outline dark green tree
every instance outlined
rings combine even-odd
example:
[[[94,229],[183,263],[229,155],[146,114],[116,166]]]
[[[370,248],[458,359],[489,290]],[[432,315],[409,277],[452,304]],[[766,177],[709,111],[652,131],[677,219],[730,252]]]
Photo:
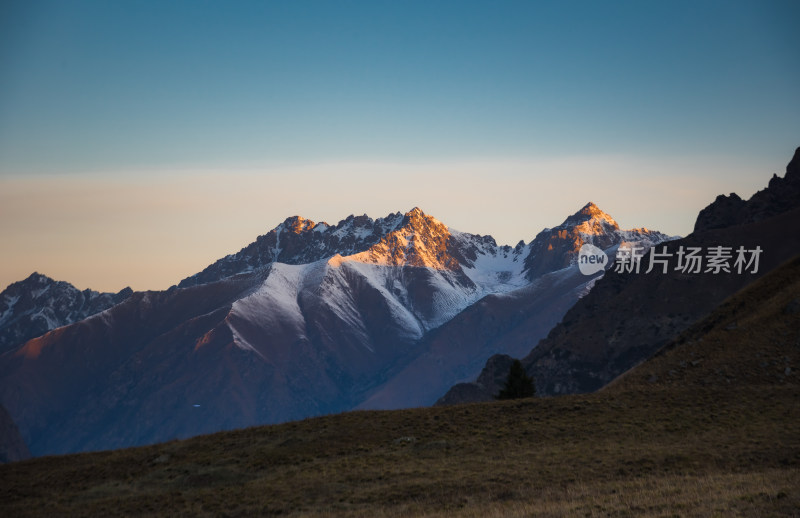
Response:
[[[535,390],[534,381],[527,373],[519,360],[514,360],[510,368],[504,388],[494,397],[499,400],[533,397],[535,394]]]

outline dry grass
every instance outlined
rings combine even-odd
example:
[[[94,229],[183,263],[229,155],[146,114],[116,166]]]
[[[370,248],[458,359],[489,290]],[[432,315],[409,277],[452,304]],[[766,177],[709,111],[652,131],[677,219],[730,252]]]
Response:
[[[789,386],[766,390],[602,394],[387,412],[358,412],[263,428],[255,428],[136,449],[36,459],[1,467],[0,512],[6,516],[104,515],[235,516],[260,515],[325,516],[343,515],[360,516],[671,516],[800,515],[800,422],[795,418],[799,391]]]

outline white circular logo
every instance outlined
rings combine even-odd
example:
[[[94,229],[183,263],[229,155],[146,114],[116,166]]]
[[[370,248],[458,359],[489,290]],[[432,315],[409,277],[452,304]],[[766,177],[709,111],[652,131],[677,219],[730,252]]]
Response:
[[[578,265],[581,273],[585,275],[592,275],[600,271],[604,270],[608,259],[603,250],[589,243],[584,243],[579,251],[578,260]]]

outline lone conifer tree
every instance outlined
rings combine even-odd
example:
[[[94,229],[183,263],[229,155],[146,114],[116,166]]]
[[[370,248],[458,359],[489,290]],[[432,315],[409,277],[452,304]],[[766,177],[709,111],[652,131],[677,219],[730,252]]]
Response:
[[[524,368],[519,360],[514,360],[510,368],[508,376],[504,388],[494,397],[499,400],[532,397],[535,395],[535,386],[532,378],[527,375]]]

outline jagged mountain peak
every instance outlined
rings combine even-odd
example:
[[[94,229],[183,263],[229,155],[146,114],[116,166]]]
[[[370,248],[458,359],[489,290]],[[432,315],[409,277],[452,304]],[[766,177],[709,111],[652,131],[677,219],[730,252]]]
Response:
[[[433,229],[446,230],[449,228],[446,225],[431,215],[427,214],[418,207],[416,207],[404,214],[402,224],[403,227],[410,227],[418,229]]]
[[[357,216],[351,215],[332,226],[324,222],[318,222],[299,216],[292,216],[236,253],[227,256],[217,261],[202,271],[181,281],[178,287],[184,287],[213,282],[239,274],[253,271],[277,262],[291,265],[306,264],[339,255],[346,256],[365,251],[388,233],[400,226],[404,220],[404,215],[398,212],[374,220],[366,215]]]
[[[301,216],[293,216],[288,218],[280,225],[274,229],[280,231],[284,229],[295,234],[301,234],[310,230],[311,230],[317,226],[315,222],[309,219],[306,219]]]
[[[646,248],[671,238],[659,232],[641,228],[622,230],[614,219],[591,201],[565,220],[557,227],[545,229],[536,236],[530,245],[530,252],[525,261],[525,270],[527,277],[531,280],[546,273],[566,267],[575,262],[582,244],[589,243],[606,250],[623,242],[637,242]]]
[[[426,213],[418,207],[415,207],[403,215],[403,219],[400,225],[401,227],[416,230],[422,232],[433,230],[440,232],[449,232],[447,225],[446,225],[434,217]]]
[[[441,270],[460,270],[460,265],[458,247],[448,227],[437,219],[424,213],[418,206],[404,214],[401,224],[364,252],[352,256],[352,260],[369,263],[391,266],[412,266],[429,267]]]
[[[415,207],[403,214],[405,221],[428,220],[432,219],[436,219],[427,214],[419,207]]]
[[[609,215],[592,202],[589,202],[577,212],[565,219],[563,223],[556,228],[561,229],[577,227],[580,232],[592,234],[597,234],[606,232],[611,229],[618,230],[620,228],[617,222]]]
[[[56,281],[46,275],[42,274],[38,272],[33,272],[31,275],[22,281],[23,283],[30,284],[32,283],[39,284],[55,283]]]
[[[201,272],[183,280],[179,286],[184,287],[211,282],[279,263],[292,265],[307,264],[337,256],[336,264],[352,261],[378,265],[424,267],[459,272],[475,266],[475,261],[482,257],[514,263],[524,260],[529,279],[569,265],[582,243],[591,242],[605,249],[623,240],[638,241],[652,233],[644,229],[621,231],[617,222],[594,203],[589,202],[557,227],[543,230],[529,247],[521,241],[515,248],[499,246],[491,236],[481,236],[455,231],[417,206],[404,213],[396,212],[374,220],[365,214],[360,216],[350,215],[334,226],[297,216],[291,217],[237,253],[221,259]],[[515,273],[518,269],[517,264],[497,264],[492,267]],[[544,257],[551,257],[539,269],[532,264]],[[656,233],[655,242],[666,236]]]
[[[324,222],[316,222],[298,215],[290,217],[237,253],[222,258],[201,272],[183,280],[178,287],[185,287],[212,282],[265,267],[276,262],[293,265],[307,264],[337,256],[379,264],[429,266],[457,269],[457,262],[445,257],[444,249],[452,245],[451,235],[447,226],[417,206],[405,213],[396,212],[374,220],[365,214],[358,216],[352,214],[334,226]]]
[[[72,285],[64,281],[58,281],[44,274],[38,272],[34,272],[23,280],[10,284],[3,293],[17,295],[28,291],[46,288],[53,286],[69,287],[75,289]],[[32,293],[39,293],[35,291]]]

